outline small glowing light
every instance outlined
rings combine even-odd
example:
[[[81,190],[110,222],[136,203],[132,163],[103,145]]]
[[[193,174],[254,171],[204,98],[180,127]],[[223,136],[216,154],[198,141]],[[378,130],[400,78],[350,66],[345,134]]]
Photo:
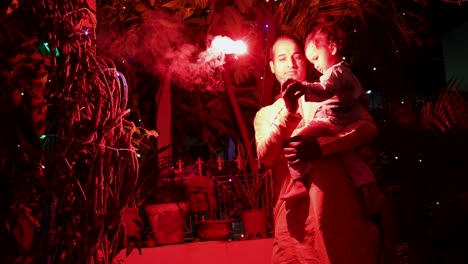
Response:
[[[120,75],[117,71],[116,75],[119,77]]]
[[[85,29],[84,32],[85,35],[88,35],[89,34],[89,30],[87,29]]]
[[[373,67],[373,70],[376,71],[378,69],[375,67]]]
[[[244,234],[242,234],[239,236],[243,238],[244,236]]]
[[[343,61],[347,59],[346,58],[344,55],[342,58]]]
[[[353,32],[356,33],[357,31],[357,29],[354,29]]]
[[[437,200],[436,205],[439,205],[439,202]]]
[[[265,28],[269,28],[269,25],[267,24],[265,24]]]
[[[139,119],[137,120],[140,122],[143,120]]]
[[[24,96],[24,92],[21,92],[21,96]]]
[[[420,160],[419,158],[419,162],[422,162],[421,158]]]
[[[371,94],[373,92],[371,90],[367,90],[366,93],[367,94]]]
[[[401,101],[401,104],[404,104],[404,101]]]
[[[40,168],[45,169],[45,166],[43,165],[40,166],[42,167]]]
[[[208,13],[211,11],[208,9],[205,11]]]
[[[401,14],[404,16],[407,14],[404,12]]]
[[[397,156],[395,156],[395,160],[398,160],[399,157]]]
[[[138,152],[137,154],[137,158],[140,158],[141,156]]]
[[[125,6],[122,7],[125,11],[126,7]]]
[[[48,81],[49,83],[53,81],[51,80],[50,78]]]
[[[123,61],[122,59],[122,63],[125,63],[124,59]]]
[[[232,182],[232,179],[231,178],[227,181]]]
[[[17,147],[20,148],[20,144],[18,144]]]
[[[263,80],[265,78],[262,76],[260,76],[260,79]]]
[[[397,49],[396,52],[397,53],[400,51]]]
[[[42,135],[38,138],[42,140],[46,138],[46,137],[45,133],[44,135]]]

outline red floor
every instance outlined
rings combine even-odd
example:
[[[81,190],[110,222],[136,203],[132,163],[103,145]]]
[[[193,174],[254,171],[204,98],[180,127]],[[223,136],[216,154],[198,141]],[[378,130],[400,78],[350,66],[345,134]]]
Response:
[[[272,245],[273,239],[263,239],[240,241],[234,241],[230,242],[220,241],[195,242],[173,245],[168,245],[142,249],[142,253],[140,256],[137,250],[133,250],[129,256],[125,259],[125,251],[120,252],[114,261],[117,264],[160,264],[216,264],[271,264]]]

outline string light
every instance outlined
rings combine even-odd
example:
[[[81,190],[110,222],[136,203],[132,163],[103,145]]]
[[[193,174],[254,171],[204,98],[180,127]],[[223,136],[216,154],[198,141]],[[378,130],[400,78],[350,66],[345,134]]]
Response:
[[[371,94],[373,92],[371,90],[367,90],[366,93],[367,94]]]

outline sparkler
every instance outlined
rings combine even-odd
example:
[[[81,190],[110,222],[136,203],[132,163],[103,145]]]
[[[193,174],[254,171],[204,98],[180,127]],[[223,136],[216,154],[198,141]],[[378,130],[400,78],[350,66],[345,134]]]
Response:
[[[246,54],[247,52],[247,45],[241,40],[237,40],[235,41],[228,37],[224,36],[216,36],[212,41],[211,45],[211,49],[215,52],[223,54],[232,54],[239,55]]]

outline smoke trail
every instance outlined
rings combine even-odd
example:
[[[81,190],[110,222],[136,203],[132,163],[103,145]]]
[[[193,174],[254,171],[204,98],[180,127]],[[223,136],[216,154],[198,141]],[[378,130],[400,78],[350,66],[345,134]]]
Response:
[[[137,63],[144,67],[146,71],[150,71],[159,76],[164,76],[170,69],[172,72],[172,82],[181,87],[189,90],[196,89],[205,89],[214,91],[223,89],[222,81],[219,74],[219,67],[223,65],[225,61],[223,56],[229,52],[211,45],[212,41],[221,40],[225,44],[233,41],[225,37],[217,37],[207,36],[205,40],[199,39],[201,35],[190,37],[182,19],[176,15],[170,14],[161,10],[147,11],[143,16],[143,23],[135,25],[128,29],[124,36],[116,36],[115,33],[103,32],[100,41],[104,45],[109,47],[109,52],[113,54],[121,54],[130,61]]]

